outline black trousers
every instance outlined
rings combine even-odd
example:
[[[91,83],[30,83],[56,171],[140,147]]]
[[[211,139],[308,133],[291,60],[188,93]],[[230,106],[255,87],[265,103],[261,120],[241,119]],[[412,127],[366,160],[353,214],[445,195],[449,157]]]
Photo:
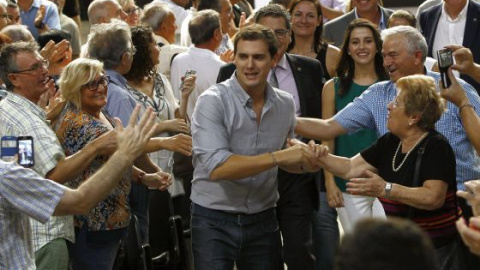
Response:
[[[314,177],[306,175],[292,174],[279,170],[279,177],[278,175],[280,199],[277,204],[277,216],[282,237],[283,242],[282,253],[283,263],[280,265],[282,270],[284,262],[290,270],[311,270],[315,269],[315,258],[313,252],[312,223],[312,212],[317,204],[318,194]]]

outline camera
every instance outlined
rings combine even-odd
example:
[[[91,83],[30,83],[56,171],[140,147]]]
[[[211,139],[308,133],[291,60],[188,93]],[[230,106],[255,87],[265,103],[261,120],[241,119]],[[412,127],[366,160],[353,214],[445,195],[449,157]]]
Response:
[[[437,57],[443,88],[447,88],[450,87],[451,83],[450,79],[448,76],[448,68],[453,65],[453,61],[452,50],[448,49],[442,49],[437,51]]]

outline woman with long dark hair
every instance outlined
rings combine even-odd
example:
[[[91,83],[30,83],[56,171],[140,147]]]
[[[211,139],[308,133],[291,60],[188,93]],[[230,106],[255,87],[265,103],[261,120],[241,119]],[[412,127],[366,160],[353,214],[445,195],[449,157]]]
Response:
[[[326,83],[323,90],[322,99],[322,117],[326,119],[331,117],[355,98],[359,96],[371,85],[376,82],[389,79],[383,66],[383,58],[381,54],[382,43],[380,35],[375,25],[365,19],[358,19],[349,24],[341,50],[339,63],[336,69],[337,76]],[[383,209],[376,198],[352,195],[345,192],[347,181],[336,177],[325,170],[328,205],[336,208],[344,231],[350,231],[358,219],[365,217],[386,217]],[[354,134],[341,135],[334,141],[325,142],[336,155],[347,157],[352,157],[372,144],[377,138],[377,134],[371,130],[363,130]]]
[[[336,65],[339,53],[339,49],[322,40],[323,18],[321,7],[317,0],[296,0],[291,4],[289,11],[291,15],[292,31],[291,42],[287,50],[289,53],[301,55],[319,60],[323,68],[325,81],[329,80],[335,73],[335,65]]]

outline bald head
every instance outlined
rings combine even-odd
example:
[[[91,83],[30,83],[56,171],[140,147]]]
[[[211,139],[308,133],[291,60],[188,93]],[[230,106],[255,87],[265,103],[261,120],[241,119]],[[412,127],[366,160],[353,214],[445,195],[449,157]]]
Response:
[[[123,20],[128,16],[122,9],[119,3],[115,0],[95,0],[88,6],[88,15],[89,21],[91,25],[102,23],[110,23],[112,19],[119,19]]]

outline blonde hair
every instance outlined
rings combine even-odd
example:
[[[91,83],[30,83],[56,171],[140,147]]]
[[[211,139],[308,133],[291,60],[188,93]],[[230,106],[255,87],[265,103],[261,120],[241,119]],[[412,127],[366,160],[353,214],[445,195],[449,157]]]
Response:
[[[81,108],[81,94],[80,89],[86,84],[92,81],[99,75],[103,73],[103,63],[97,60],[93,59],[82,58],[78,58],[66,66],[62,72],[59,79],[59,87],[63,97],[68,101],[74,104],[77,108]]]
[[[438,121],[445,110],[445,105],[436,89],[436,85],[434,79],[428,76],[422,75],[411,75],[399,79],[396,84],[397,88],[402,91],[404,99],[403,101],[405,106],[405,112],[408,116],[419,115],[420,119],[417,123],[418,127],[428,130],[433,130],[436,122]]]

